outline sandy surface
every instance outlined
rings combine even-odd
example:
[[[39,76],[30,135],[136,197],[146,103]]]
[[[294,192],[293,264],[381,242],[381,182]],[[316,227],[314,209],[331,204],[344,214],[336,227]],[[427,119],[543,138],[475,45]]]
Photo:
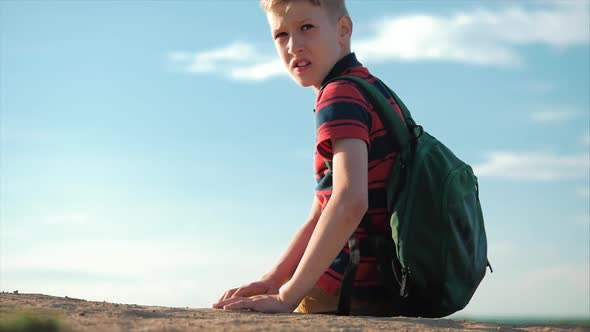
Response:
[[[269,331],[414,331],[590,331],[589,327],[573,326],[509,325],[501,325],[449,319],[431,319],[398,317],[388,318],[362,317],[347,317],[323,315],[285,314],[267,314],[245,311],[241,312],[207,309],[178,308],[88,301],[79,299],[35,294],[16,294],[2,292],[0,296],[0,316],[9,317],[12,312],[28,311],[47,316],[57,317],[62,324],[60,331],[107,331],[111,332],[138,331]]]

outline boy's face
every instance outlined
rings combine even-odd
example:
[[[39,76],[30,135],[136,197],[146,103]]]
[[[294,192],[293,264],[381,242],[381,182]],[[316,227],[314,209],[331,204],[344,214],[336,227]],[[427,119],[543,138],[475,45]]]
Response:
[[[305,87],[310,86],[314,87],[316,91],[320,88],[322,82],[337,61],[349,53],[348,44],[351,27],[346,24],[351,21],[346,17],[336,21],[322,7],[316,6],[306,1],[291,1],[288,6],[279,6],[266,14],[269,22],[272,35],[274,39],[276,48],[283,63],[287,68],[290,75],[297,83]]]

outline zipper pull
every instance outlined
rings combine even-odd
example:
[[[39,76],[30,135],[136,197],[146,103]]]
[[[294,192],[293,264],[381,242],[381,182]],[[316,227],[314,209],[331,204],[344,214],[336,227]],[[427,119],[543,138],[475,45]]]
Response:
[[[409,270],[405,268],[402,268],[402,278],[400,290],[400,296],[404,298],[407,298],[408,296],[408,284]]]

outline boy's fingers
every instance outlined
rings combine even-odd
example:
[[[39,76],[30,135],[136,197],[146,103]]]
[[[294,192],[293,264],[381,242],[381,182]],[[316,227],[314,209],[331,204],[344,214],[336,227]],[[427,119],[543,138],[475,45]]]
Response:
[[[224,301],[232,297],[232,296],[236,290],[237,289],[232,289],[227,291],[211,306],[214,308],[222,308],[218,305],[223,301]]]
[[[222,309],[225,304],[230,303],[228,302],[232,299],[223,299],[225,300],[220,300],[213,304],[212,307],[218,309]]]
[[[223,308],[223,306],[227,303],[229,299],[220,299],[222,300],[218,300],[217,302],[213,304],[213,308]]]
[[[233,303],[236,298],[245,298],[265,294],[273,294],[278,293],[278,290],[272,290],[268,287],[266,287],[260,283],[253,283],[237,288],[231,289],[225,292],[212,306],[214,308],[222,308],[229,303]]]
[[[227,291],[223,292],[221,296],[217,301],[218,302],[224,299],[227,293]]]
[[[251,310],[261,312],[277,312],[276,308],[272,306],[274,302],[270,301],[265,298],[261,298],[253,297],[251,298],[246,298],[242,300],[225,305],[222,309],[229,310]]]
[[[219,302],[226,299],[231,298],[236,291],[238,289],[236,288],[232,289],[231,289],[225,292],[218,301]]]
[[[244,299],[240,299],[240,300],[224,305],[223,308],[225,310],[229,310],[248,309],[248,304],[250,302]]]
[[[223,300],[225,297],[226,292],[225,291],[222,295],[216,302],[217,303]]]
[[[244,298],[238,297],[232,297],[218,302],[214,304],[214,308],[223,308],[227,305],[230,304],[244,300]]]
[[[233,295],[233,297],[249,297],[253,295],[258,295],[259,292],[253,286],[249,285],[248,286],[242,287],[239,288]]]

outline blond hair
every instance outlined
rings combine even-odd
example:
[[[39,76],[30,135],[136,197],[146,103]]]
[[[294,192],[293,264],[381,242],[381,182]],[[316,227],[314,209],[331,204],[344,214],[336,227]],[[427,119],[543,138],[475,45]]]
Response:
[[[326,10],[329,15],[338,20],[344,16],[348,16],[349,15],[345,4],[345,0],[261,0],[260,5],[263,10],[268,13],[277,7],[283,5],[287,5],[293,2],[300,1],[306,1],[316,6],[322,7]]]

